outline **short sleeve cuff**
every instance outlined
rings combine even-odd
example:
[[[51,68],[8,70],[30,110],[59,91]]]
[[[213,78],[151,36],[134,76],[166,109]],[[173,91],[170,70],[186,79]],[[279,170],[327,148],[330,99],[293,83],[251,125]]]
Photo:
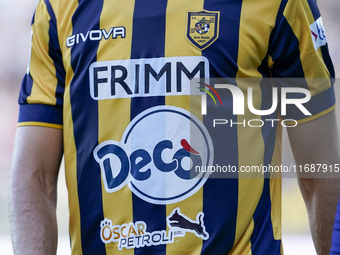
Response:
[[[304,123],[318,118],[332,111],[335,107],[336,100],[335,97],[334,86],[331,87],[324,91],[312,97],[308,102],[302,105],[312,114],[307,116],[301,111],[297,109],[295,105],[287,105],[287,115],[284,116],[285,119],[293,119],[297,121],[297,123]]]
[[[19,109],[19,113],[18,126],[40,126],[56,128],[61,129],[63,128],[63,111],[62,107],[49,105],[37,104],[22,104]]]

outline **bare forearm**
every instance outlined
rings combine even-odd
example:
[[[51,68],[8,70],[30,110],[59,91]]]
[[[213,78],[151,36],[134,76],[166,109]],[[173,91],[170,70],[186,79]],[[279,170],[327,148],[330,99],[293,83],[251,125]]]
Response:
[[[40,127],[20,127],[17,131],[14,149],[10,189],[11,230],[14,251],[16,255],[40,255],[56,254],[57,242],[56,201],[56,194],[58,174],[62,155],[62,130]]]
[[[22,178],[22,176],[13,176],[11,183],[11,229],[14,252],[16,255],[25,254],[39,255],[56,254],[57,242],[56,202],[56,198],[55,191],[50,191],[49,194],[45,191],[43,185],[33,176],[29,176],[26,178]]]
[[[322,179],[300,179],[299,182],[300,186],[307,208],[312,236],[316,250],[319,255],[329,254],[331,245],[332,232],[336,210],[336,207],[339,197],[340,190],[339,179]]]
[[[316,250],[319,255],[329,254],[331,243],[332,230],[336,208],[340,192],[340,182],[339,173],[331,172],[308,172],[306,173],[299,173],[299,182],[301,191],[305,201],[308,213],[311,231]],[[296,127],[288,129],[289,136],[295,159],[297,165],[324,164],[334,166],[340,164],[340,148],[335,115],[334,111],[311,122],[302,124]]]

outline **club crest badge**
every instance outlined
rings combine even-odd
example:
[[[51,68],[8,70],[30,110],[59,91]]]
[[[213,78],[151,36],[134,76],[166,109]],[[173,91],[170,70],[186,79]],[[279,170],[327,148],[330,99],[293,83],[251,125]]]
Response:
[[[190,43],[200,50],[204,49],[211,45],[218,37],[219,31],[219,21],[220,13],[217,11],[208,11],[204,10],[202,11],[192,12],[188,12],[187,23],[187,32],[186,37]]]

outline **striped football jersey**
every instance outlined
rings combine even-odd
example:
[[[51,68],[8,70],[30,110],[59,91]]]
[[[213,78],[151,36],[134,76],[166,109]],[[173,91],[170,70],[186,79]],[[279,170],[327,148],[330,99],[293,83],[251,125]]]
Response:
[[[72,254],[156,254],[177,255],[200,254],[282,254],[281,233],[281,179],[259,174],[249,178],[239,169],[254,166],[281,166],[281,120],[288,119],[301,123],[312,120],[331,111],[335,104],[333,85],[334,71],[329,55],[321,16],[314,0],[192,0],[188,1],[168,0],[41,0],[36,9],[32,22],[32,39],[29,67],[23,81],[20,96],[19,126],[33,125],[63,129],[66,179],[68,188],[70,217],[69,226]],[[214,78],[234,79],[230,82],[245,92],[249,86],[248,82],[237,82],[252,79],[253,107],[264,111],[271,108],[273,85],[267,82],[269,78],[291,78],[302,79],[298,86],[309,92],[312,98],[303,106],[310,113],[307,117],[298,109],[288,110],[284,117],[278,108],[264,116],[253,114],[247,107],[242,114],[234,114],[232,94],[208,82]],[[231,178],[211,178],[207,171],[190,171],[193,163],[232,172]],[[207,97],[208,106],[206,115],[201,111],[205,90],[216,99],[216,107],[211,97]],[[204,86],[190,83],[197,78],[205,80],[210,89]],[[303,78],[322,78],[323,82],[314,82]],[[214,86],[221,100],[221,105],[213,92]],[[191,95],[191,86],[197,89],[197,94]],[[226,124],[216,125],[216,118]],[[215,116],[214,107],[220,110]]]

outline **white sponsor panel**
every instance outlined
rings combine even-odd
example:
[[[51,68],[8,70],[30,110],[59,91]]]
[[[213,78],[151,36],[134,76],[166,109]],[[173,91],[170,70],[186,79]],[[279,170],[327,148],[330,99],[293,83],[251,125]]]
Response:
[[[99,100],[119,98],[146,97],[151,96],[190,95],[190,80],[194,78],[209,78],[209,62],[204,56],[187,56],[183,57],[172,57],[152,58],[132,59],[97,62],[92,63],[89,68],[90,90],[91,97],[95,100]]]

